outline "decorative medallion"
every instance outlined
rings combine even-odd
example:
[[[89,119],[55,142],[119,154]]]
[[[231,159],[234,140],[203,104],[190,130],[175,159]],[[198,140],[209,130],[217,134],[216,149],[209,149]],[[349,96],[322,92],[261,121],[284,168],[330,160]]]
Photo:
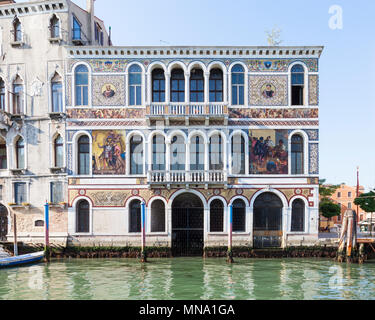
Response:
[[[101,90],[102,94],[105,98],[109,98],[113,97],[116,93],[116,87],[112,84],[104,84]]]
[[[236,194],[238,195],[242,195],[243,193],[243,189],[236,189]]]
[[[302,194],[302,190],[300,189],[295,189],[295,194],[298,195]]]
[[[160,189],[156,189],[155,188],[154,193],[156,196],[160,196],[161,194],[161,190]]]
[[[79,191],[79,195],[83,196],[86,195],[86,191],[82,189],[80,190]]]
[[[216,196],[220,195],[221,191],[220,193],[220,189],[214,189],[214,195]]]
[[[133,197],[134,196],[138,196],[139,194],[139,190],[137,189],[133,189],[132,192]]]

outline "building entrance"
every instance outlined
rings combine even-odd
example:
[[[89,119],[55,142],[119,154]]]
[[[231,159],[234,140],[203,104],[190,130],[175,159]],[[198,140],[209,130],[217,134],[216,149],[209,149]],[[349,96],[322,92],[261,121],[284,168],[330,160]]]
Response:
[[[280,247],[282,242],[282,210],[283,206],[281,201],[279,197],[273,193],[268,192],[260,195],[256,200],[254,204],[254,241],[253,245],[255,248],[276,247]]]
[[[6,237],[8,232],[8,212],[5,206],[4,206],[0,204],[0,241],[6,241]]]
[[[203,226],[204,222],[204,210],[202,202],[196,195],[189,193],[184,193],[176,198],[173,202],[172,207],[172,256],[199,256],[203,255],[204,237],[204,230]]]

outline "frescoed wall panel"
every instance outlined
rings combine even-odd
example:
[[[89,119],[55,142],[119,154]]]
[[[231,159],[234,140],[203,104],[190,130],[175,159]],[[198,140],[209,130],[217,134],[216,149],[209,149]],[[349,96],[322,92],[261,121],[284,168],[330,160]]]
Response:
[[[309,78],[309,105],[318,105],[319,103],[319,79],[317,75],[310,75]]]
[[[93,106],[125,106],[125,76],[93,76],[93,95]]]
[[[250,105],[259,106],[286,106],[288,103],[288,94],[287,90],[288,84],[288,80],[287,76],[250,76],[249,87],[249,97]]]
[[[125,175],[125,131],[121,130],[110,130],[108,131],[100,130],[98,131],[93,131],[92,133],[93,143],[92,147],[93,163],[93,175]]]
[[[289,119],[306,118],[310,119],[319,117],[319,110],[316,108],[258,108],[254,109],[242,108],[234,108],[230,110],[230,118],[235,119],[252,119],[256,118],[261,119],[271,119],[269,118],[278,119]]]
[[[249,130],[250,162],[250,174],[288,174],[288,130]]]

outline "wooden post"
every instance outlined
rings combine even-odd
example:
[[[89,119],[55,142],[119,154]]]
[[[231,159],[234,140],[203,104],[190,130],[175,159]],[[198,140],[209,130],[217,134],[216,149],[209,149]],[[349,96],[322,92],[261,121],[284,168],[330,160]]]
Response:
[[[146,226],[145,222],[146,223],[145,202],[142,202],[141,205],[141,226],[142,234],[141,253],[141,262],[143,263],[147,262],[147,256],[145,248],[146,236],[145,232]]]
[[[338,253],[337,258],[338,262],[343,262],[344,257],[345,239],[347,231],[348,221],[348,219],[347,212],[345,212],[342,225],[341,235],[338,248]]]
[[[49,205],[47,201],[46,202],[45,206],[44,204],[45,210],[45,250],[44,248],[45,254],[45,258],[46,262],[49,262],[50,260],[50,252],[49,233]]]
[[[14,256],[18,256],[18,252],[17,237],[17,226],[16,217],[16,213],[13,213],[13,219],[14,235]]]
[[[351,262],[352,255],[353,235],[353,213],[351,212],[349,213],[348,214],[348,222],[347,241],[347,253],[346,251],[347,262]]]
[[[227,261],[228,263],[232,263],[234,262],[233,258],[232,245],[232,241],[233,223],[233,208],[232,204],[230,205],[229,206],[229,222],[228,241],[228,246],[227,257]]]

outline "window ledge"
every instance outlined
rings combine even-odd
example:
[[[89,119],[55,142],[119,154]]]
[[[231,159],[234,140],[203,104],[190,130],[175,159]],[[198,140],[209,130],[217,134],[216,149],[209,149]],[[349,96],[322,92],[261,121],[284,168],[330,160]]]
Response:
[[[11,46],[14,47],[21,47],[25,44],[24,43],[23,41],[14,41],[14,40],[10,42]]]
[[[64,167],[51,167],[50,170],[51,173],[54,174],[59,174],[66,173],[66,168]]]
[[[26,169],[10,169],[11,173],[14,175],[25,175],[26,173]]]
[[[64,119],[66,118],[66,114],[63,112],[50,112],[49,115],[50,118],[53,119]]]
[[[60,203],[49,203],[49,207],[52,208],[59,208],[63,209],[67,207],[66,206],[67,204],[62,202]]]
[[[24,209],[29,210],[31,206],[30,204],[9,204],[10,208],[15,209]]]
[[[23,113],[21,114],[12,114],[11,116],[11,120],[14,121],[23,121],[25,119],[25,115]]]
[[[49,39],[50,43],[58,43],[62,42],[62,38],[60,37],[50,37]]]

